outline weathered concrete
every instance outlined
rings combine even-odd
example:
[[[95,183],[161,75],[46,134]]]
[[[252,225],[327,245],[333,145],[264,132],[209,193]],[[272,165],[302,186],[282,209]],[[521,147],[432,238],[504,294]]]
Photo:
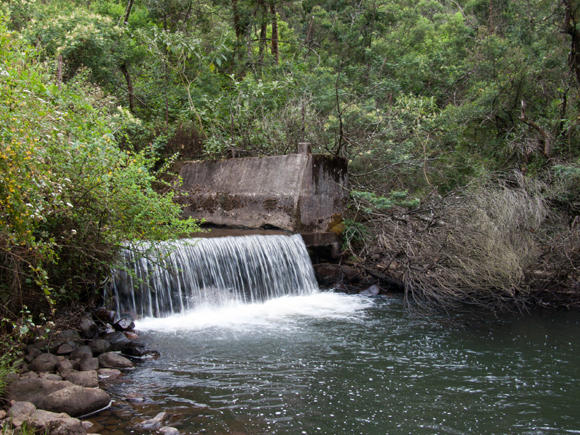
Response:
[[[185,206],[184,215],[205,220],[211,224],[252,228],[265,228],[272,227],[299,233],[310,233],[331,232],[340,224],[346,207],[348,180],[346,160],[333,156],[310,154],[291,154],[291,155],[185,163],[180,172],[183,182],[182,189],[184,193],[177,200]]]

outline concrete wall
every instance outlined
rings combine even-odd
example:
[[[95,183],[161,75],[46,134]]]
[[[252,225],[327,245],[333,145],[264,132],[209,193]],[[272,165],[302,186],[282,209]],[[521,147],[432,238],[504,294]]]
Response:
[[[301,154],[255,158],[246,158],[185,163],[179,175],[183,178],[182,194],[177,200],[185,206],[184,215],[204,220],[213,224],[252,228],[262,228],[270,226],[294,232],[322,232],[331,231],[333,226],[339,224],[346,205],[348,184],[347,165],[344,159],[325,155]]]

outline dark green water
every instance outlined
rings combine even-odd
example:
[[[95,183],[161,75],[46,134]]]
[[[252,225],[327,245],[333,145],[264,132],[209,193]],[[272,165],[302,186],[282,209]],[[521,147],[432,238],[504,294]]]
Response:
[[[400,298],[363,299],[357,296],[328,294],[288,299],[273,305],[232,308],[228,310],[200,312],[184,317],[142,323],[143,335],[163,356],[158,360],[145,362],[124,377],[128,381],[111,387],[118,399],[132,392],[144,395],[146,401],[135,404],[119,402],[113,412],[94,419],[106,426],[99,430],[103,435],[121,430],[126,434],[137,419],[151,417],[163,410],[175,414],[173,425],[185,433],[235,434],[509,434],[580,433],[580,316],[577,312],[545,313],[491,317],[482,321],[468,315],[455,324],[440,318],[411,318],[404,312]]]

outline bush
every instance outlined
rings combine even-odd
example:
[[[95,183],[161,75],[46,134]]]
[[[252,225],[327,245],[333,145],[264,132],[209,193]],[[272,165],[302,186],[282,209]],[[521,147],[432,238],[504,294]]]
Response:
[[[5,62],[0,68],[5,83],[0,91],[0,266],[3,272],[0,278],[0,296],[4,313],[16,313],[19,305],[38,306],[38,293],[40,289],[48,304],[77,297],[81,292],[94,289],[106,274],[120,247],[133,240],[168,240],[196,231],[197,227],[194,220],[180,221],[180,207],[174,204],[172,189],[162,196],[151,188],[159,174],[153,170],[155,161],[144,152],[138,153],[123,151],[116,144],[115,131],[125,123],[126,111],[114,109],[114,101],[104,97],[101,91],[80,74],[60,90],[51,81],[49,71],[51,65],[38,62],[34,51],[22,43],[15,32],[8,32],[0,21],[0,53]]]

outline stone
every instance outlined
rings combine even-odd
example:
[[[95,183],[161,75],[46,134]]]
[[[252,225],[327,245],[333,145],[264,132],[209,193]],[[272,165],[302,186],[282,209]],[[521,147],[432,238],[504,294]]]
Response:
[[[36,357],[29,366],[29,369],[36,372],[54,372],[56,366],[58,362],[57,356],[47,353],[43,353]]]
[[[95,388],[86,388],[72,384],[67,387],[54,392],[44,398],[37,406],[42,409],[53,412],[63,412],[68,414],[73,417],[82,416],[98,411],[107,407],[110,402],[110,396],[102,390]]]
[[[112,351],[121,351],[130,341],[121,331],[115,331],[117,332],[110,333],[103,336],[103,339],[109,342],[111,346],[109,350]]]
[[[49,435],[83,435],[87,434],[86,430],[81,421],[64,413],[56,413],[44,410],[36,410],[31,417],[28,422],[37,432]]]
[[[77,341],[81,339],[81,337],[78,331],[70,329],[66,330],[62,330],[60,331],[56,334],[56,338],[59,340],[66,341]]]
[[[110,310],[100,309],[96,311],[94,315],[96,318],[104,323],[115,323],[119,318],[118,314],[114,311]]]
[[[65,379],[70,382],[74,384],[82,387],[93,388],[98,387],[98,375],[96,370],[92,370],[90,371],[81,371],[83,372],[71,371],[67,372]]]
[[[66,360],[59,361],[56,366],[56,371],[62,374],[68,371],[73,370],[73,365],[71,361],[64,359]]]
[[[29,347],[31,348],[27,351],[27,355],[23,358],[26,363],[30,363],[37,357],[41,354],[42,354],[42,351],[40,349],[33,347]]]
[[[67,355],[72,353],[77,347],[77,345],[73,342],[66,342],[62,344],[61,344],[56,351],[57,356],[58,355]]]
[[[125,331],[132,330],[135,328],[135,324],[132,320],[124,318],[122,318],[113,324],[113,327],[118,331]]]
[[[63,379],[62,377],[56,374],[50,373],[40,373],[39,376],[40,380],[41,379],[52,381],[62,381]]]
[[[123,349],[123,353],[130,356],[141,357],[145,356],[150,352],[147,350],[147,346],[144,342],[136,341],[130,341]]]
[[[97,356],[101,354],[109,351],[111,346],[109,342],[103,339],[97,339],[97,340],[90,341],[89,346],[92,351],[94,356]]]
[[[374,284],[369,287],[359,292],[359,295],[370,296],[376,296],[380,294],[381,289],[378,285]]]
[[[95,371],[99,369],[99,362],[98,358],[86,358],[80,361],[80,371]]]
[[[180,433],[178,429],[172,427],[166,426],[159,429],[158,432],[164,435],[179,435]]]
[[[0,421],[5,419],[7,414],[6,413],[4,410],[0,410]]]
[[[159,428],[162,424],[165,421],[171,416],[165,412],[160,412],[162,413],[157,414],[154,418],[143,421],[139,426],[140,428],[148,430],[154,430]]]
[[[117,369],[102,368],[98,370],[98,373],[99,379],[113,379],[122,376],[122,372],[121,371]]]
[[[30,379],[39,378],[39,374],[35,372],[28,372],[24,373],[18,378],[23,379]]]
[[[99,361],[99,365],[104,368],[117,368],[115,369],[128,368],[135,366],[131,361],[114,352],[108,352],[98,356]]]
[[[343,281],[346,276],[342,270],[342,267],[337,264],[323,263],[314,266],[315,276],[318,282],[321,287],[331,287]]]
[[[20,378],[20,376],[16,373],[11,372],[11,373],[6,374],[5,378],[4,379],[5,385],[8,386],[12,383],[19,380]]]
[[[20,380],[13,382],[10,386],[6,397],[8,401],[25,401],[33,403],[37,407],[42,400],[49,395],[57,391],[73,385],[72,383],[64,381],[51,381],[43,379],[21,379]]]
[[[72,352],[70,356],[71,359],[77,359],[82,361],[83,359],[88,358],[92,358],[93,356],[93,352],[90,346],[89,346],[84,345],[79,347]]]
[[[92,339],[98,332],[98,325],[92,320],[86,317],[82,319],[77,327],[80,331],[80,335],[84,338],[88,339]]]
[[[30,418],[36,410],[35,404],[27,401],[16,401],[8,411],[8,416],[9,416],[13,426],[18,427],[20,426]]]

